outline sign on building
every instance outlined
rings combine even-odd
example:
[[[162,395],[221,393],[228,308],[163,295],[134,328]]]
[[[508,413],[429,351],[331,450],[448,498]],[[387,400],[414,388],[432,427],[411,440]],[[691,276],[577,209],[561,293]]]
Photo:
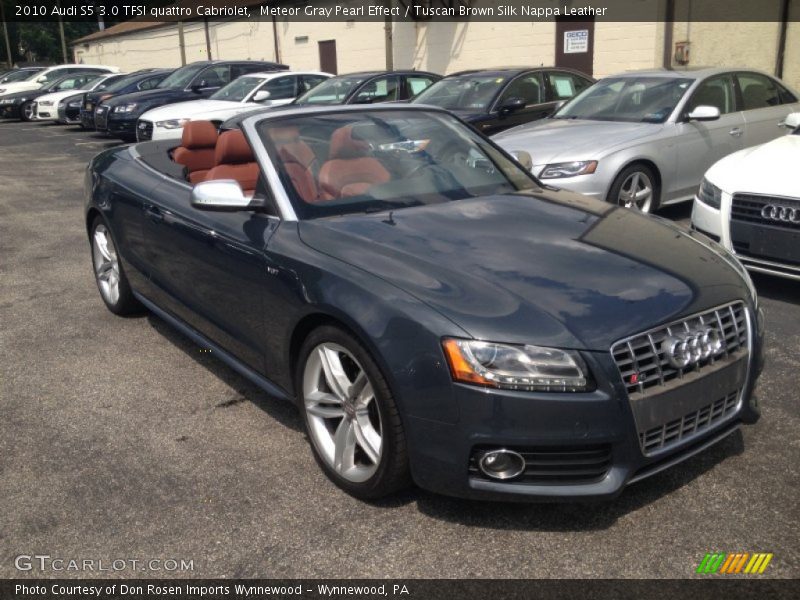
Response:
[[[564,54],[577,53],[583,53],[588,52],[589,44],[589,32],[588,28],[583,30],[574,30],[564,32]]]

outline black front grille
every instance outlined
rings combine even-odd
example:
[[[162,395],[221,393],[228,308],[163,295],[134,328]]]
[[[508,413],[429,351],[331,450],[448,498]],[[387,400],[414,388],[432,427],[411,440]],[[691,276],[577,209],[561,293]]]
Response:
[[[721,359],[747,351],[748,329],[745,306],[741,301],[704,312],[632,337],[614,344],[610,350],[629,395],[639,397],[648,393],[649,388],[663,387],[693,371],[712,371],[715,363],[721,364]],[[694,330],[703,327],[709,327],[717,330],[725,341],[723,352],[683,369],[676,368],[671,365],[662,347],[662,343],[668,336]],[[655,393],[661,390],[651,390]]]
[[[606,475],[611,465],[611,445],[594,445],[592,446],[545,447],[518,448],[514,447],[505,447],[522,455],[525,460],[526,467],[524,472],[516,478],[503,481],[510,484],[564,485],[593,483],[602,480]],[[483,474],[478,467],[478,462],[484,453],[498,448],[481,447],[474,449],[470,459],[469,468],[469,477],[490,481],[498,481]]]
[[[754,195],[755,194],[735,194],[732,199],[731,220],[736,221],[792,230],[800,230],[800,199]],[[796,211],[796,216],[792,219],[771,218],[763,214],[765,207],[771,206]]]
[[[709,429],[726,418],[736,410],[741,390],[735,390],[711,403],[678,418],[649,429],[644,432],[639,432],[641,449],[646,456],[661,450],[678,444],[683,440]]]
[[[137,141],[148,141],[152,139],[153,130],[154,126],[152,122],[142,120],[138,120],[136,129]]]

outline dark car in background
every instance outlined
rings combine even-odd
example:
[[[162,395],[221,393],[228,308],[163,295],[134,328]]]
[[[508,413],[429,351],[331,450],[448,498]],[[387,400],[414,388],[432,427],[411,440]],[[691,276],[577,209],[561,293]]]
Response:
[[[174,71],[154,89],[121,95],[102,102],[95,112],[95,125],[98,131],[103,131],[127,141],[134,141],[136,137],[136,121],[146,111],[163,105],[195,99],[206,98],[226,84],[242,75],[255,72],[288,70],[286,65],[265,61],[201,61],[189,64]]]
[[[113,97],[152,89],[158,86],[174,69],[144,69],[127,75],[104,89],[84,94],[82,98],[82,105],[80,109],[80,125],[86,129],[95,129],[95,110],[100,103]]]
[[[24,121],[31,121],[34,117],[34,102],[37,98],[46,94],[74,89],[79,89],[88,82],[98,79],[104,75],[96,70],[73,73],[52,81],[37,89],[23,91],[11,94],[7,94],[0,98],[0,117],[20,119]]]
[[[331,480],[356,497],[370,499],[393,493],[414,481],[425,489],[451,495],[500,500],[611,498],[636,482],[694,455],[760,417],[753,389],[762,366],[763,317],[752,282],[734,255],[704,237],[640,213],[540,183],[494,143],[443,109],[401,103],[366,106],[289,107],[237,117],[238,128],[218,130],[209,120],[187,123],[206,144],[175,148],[173,139],[111,149],[96,156],[87,169],[85,222],[98,289],[107,309],[120,315],[147,308],[274,397],[296,401],[316,461]],[[210,170],[200,162],[210,150],[215,158]],[[265,481],[281,474],[264,472]]]
[[[487,135],[548,116],[553,113],[559,103],[568,100],[594,83],[591,77],[572,69],[539,67],[520,68],[515,67],[464,71],[449,75],[413,98],[412,103],[432,105],[449,110]]]
[[[420,93],[441,79],[441,75],[429,72],[406,70],[405,71],[369,71],[340,75],[329,79],[296,99],[293,105],[311,105],[370,104],[375,103],[404,101]]]
[[[75,94],[61,99],[57,104],[55,108],[55,121],[60,124],[71,124],[80,122],[80,111],[83,104],[83,98],[87,93],[104,91],[110,86],[120,81],[128,76],[127,74],[114,74],[88,83],[82,90]]]

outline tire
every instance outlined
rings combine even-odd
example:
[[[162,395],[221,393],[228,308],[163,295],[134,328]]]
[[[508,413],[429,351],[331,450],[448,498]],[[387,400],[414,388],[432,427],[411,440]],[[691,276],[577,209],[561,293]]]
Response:
[[[92,223],[90,230],[90,241],[93,270],[100,295],[109,310],[113,313],[121,316],[139,313],[143,312],[143,307],[134,297],[116,250],[116,244],[105,220],[99,214]]]
[[[630,208],[646,213],[652,213],[659,209],[660,191],[654,171],[649,167],[640,163],[634,163],[621,171],[617,176],[611,186],[607,199],[611,203]],[[633,203],[629,190],[633,184],[637,186],[637,194],[642,194],[643,199]],[[644,193],[647,188],[649,195]]]
[[[330,480],[352,496],[364,500],[373,500],[387,496],[411,485],[405,436],[397,407],[385,378],[371,356],[353,336],[339,327],[323,326],[311,332],[302,345],[295,375],[298,405],[302,414],[308,440],[317,463]]]
[[[20,120],[27,122],[32,121],[33,111],[33,101],[29,101],[24,103],[20,107]]]

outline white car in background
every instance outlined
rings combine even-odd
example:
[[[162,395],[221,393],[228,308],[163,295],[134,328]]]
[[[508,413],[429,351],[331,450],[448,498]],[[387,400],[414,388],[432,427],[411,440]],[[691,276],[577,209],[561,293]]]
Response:
[[[34,121],[54,121],[58,119],[58,107],[60,102],[66,98],[73,96],[81,92],[87,92],[101,89],[110,80],[117,80],[124,74],[116,73],[98,74],[88,73],[84,75],[82,80],[78,75],[74,88],[66,89],[40,96],[35,100],[31,120]]]
[[[6,94],[10,94],[19,92],[39,89],[43,85],[74,73],[87,72],[91,72],[95,71],[100,74],[109,73],[118,73],[120,69],[114,66],[79,64],[64,64],[46,68],[46,69],[36,72],[27,79],[20,81],[11,82],[0,85],[0,97]]]
[[[800,164],[800,111],[788,115],[783,124],[792,132],[765,144],[744,149],[719,160],[706,173],[695,198],[692,213],[692,227],[733,251],[743,264],[750,270],[800,280],[800,176],[797,171]]]
[[[166,105],[145,112],[137,122],[137,137],[138,141],[173,139],[181,139],[184,124],[191,120],[210,120],[216,122],[221,122],[240,113],[259,108],[288,104],[300,95],[311,89],[332,76],[328,73],[313,71],[281,71],[248,74],[235,79],[206,99],[196,100]]]

